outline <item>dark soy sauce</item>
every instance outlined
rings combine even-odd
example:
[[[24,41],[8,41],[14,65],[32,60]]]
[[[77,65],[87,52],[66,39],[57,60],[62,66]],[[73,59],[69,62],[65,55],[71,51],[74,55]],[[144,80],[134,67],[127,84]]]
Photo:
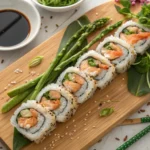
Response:
[[[3,10],[1,11],[0,12],[0,46],[13,46],[18,44],[24,40],[25,39],[26,39],[30,32],[30,24],[26,16],[23,14],[15,10]]]

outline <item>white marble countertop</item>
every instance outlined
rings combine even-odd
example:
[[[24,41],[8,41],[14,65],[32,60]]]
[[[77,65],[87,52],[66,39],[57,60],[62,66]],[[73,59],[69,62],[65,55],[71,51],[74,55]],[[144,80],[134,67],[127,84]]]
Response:
[[[79,9],[78,7],[78,11],[73,10],[69,12],[58,14],[60,13],[54,13],[43,10],[39,8],[38,9],[42,18],[42,28],[39,33],[38,35],[33,42],[32,42],[27,46],[19,50],[7,52],[0,52],[0,63],[3,58],[4,62],[0,65],[0,70],[4,69],[22,56],[35,47],[60,30],[79,17],[89,10],[95,7],[96,6],[108,1],[109,0],[85,0],[83,4]],[[89,150],[114,150],[124,142],[124,139],[126,135],[130,138],[141,130],[149,124],[141,124],[139,125],[134,125],[117,127],[114,129],[102,139],[102,141],[92,146]],[[149,138],[150,134],[148,134],[135,144],[128,149],[130,150],[150,150],[150,145]],[[136,113],[132,116],[132,118],[137,117],[145,117],[146,115],[150,115],[150,106],[145,105],[142,109],[146,112]],[[52,20],[49,16],[53,16]],[[43,28],[48,25],[48,28]],[[56,25],[57,23],[59,26],[58,28]],[[120,140],[116,140],[117,137]],[[48,31],[46,33],[45,29],[46,30]]]

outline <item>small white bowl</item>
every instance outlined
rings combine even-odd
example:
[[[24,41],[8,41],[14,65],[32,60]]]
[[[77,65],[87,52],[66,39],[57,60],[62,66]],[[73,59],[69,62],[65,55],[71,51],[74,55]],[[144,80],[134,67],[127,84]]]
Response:
[[[7,47],[1,46],[0,47],[0,51],[6,51],[15,50],[23,47],[30,43],[37,35],[40,29],[41,23],[41,18],[39,14],[39,13],[35,7],[34,5],[29,2],[25,0],[0,0],[0,11],[4,10],[9,9],[15,10],[20,12],[26,16],[30,23],[30,32],[27,38],[22,41],[22,42],[16,45]],[[14,37],[15,39],[15,34]]]
[[[67,6],[60,7],[56,7],[46,6],[39,3],[38,0],[32,0],[36,5],[46,10],[54,12],[64,12],[69,11],[78,7],[80,7],[78,6],[82,4],[84,0],[77,0],[79,1],[74,4]]]

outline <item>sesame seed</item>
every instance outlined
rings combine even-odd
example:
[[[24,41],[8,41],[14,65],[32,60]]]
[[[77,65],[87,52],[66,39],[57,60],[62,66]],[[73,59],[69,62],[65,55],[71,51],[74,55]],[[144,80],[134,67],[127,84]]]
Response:
[[[94,129],[96,126],[93,126]]]
[[[10,85],[12,84],[8,84],[8,87],[12,86]]]
[[[88,114],[85,115],[88,116]]]
[[[76,132],[76,130],[72,130],[75,132]]]
[[[68,132],[66,132],[65,135],[68,135]]]
[[[11,81],[11,84],[16,84],[18,82],[14,81]]]
[[[84,122],[85,121],[88,119],[84,118]]]
[[[46,150],[46,147],[44,147],[44,150]]]
[[[122,80],[125,80],[123,77]]]
[[[98,13],[96,13],[96,16],[98,16]]]
[[[97,101],[93,101],[96,103],[97,103]]]
[[[88,124],[85,123],[84,125],[86,126]]]
[[[73,126],[76,127],[76,125]]]
[[[65,135],[61,135],[61,138],[65,137],[63,136]]]
[[[76,138],[79,139],[79,137]]]
[[[91,112],[92,111],[87,112],[90,114]]]
[[[98,107],[98,110],[100,110],[100,107]]]
[[[83,129],[86,131],[87,131],[87,128]]]
[[[72,140],[73,140],[73,137],[69,138]]]
[[[55,141],[52,141],[52,145],[54,142]]]
[[[75,120],[72,121],[75,122]]]
[[[112,101],[111,100],[107,100],[108,103]]]
[[[66,128],[69,128],[67,125]]]
[[[109,95],[106,95],[106,97],[109,97]]]
[[[4,90],[7,90],[7,87],[5,87]]]

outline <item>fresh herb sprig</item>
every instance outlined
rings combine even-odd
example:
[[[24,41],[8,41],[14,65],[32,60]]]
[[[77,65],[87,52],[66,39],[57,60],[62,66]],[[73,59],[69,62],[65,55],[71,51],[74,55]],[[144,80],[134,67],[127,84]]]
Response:
[[[135,63],[132,65],[128,71],[128,88],[129,92],[136,96],[142,96],[147,94],[150,93],[150,49],[148,49],[146,53],[143,55],[138,56]]]
[[[143,26],[148,27],[150,28],[150,4],[145,4],[147,3],[143,4],[143,5],[141,9],[141,11],[136,14],[132,13],[130,9],[131,8],[131,4],[130,0],[120,0],[120,2],[123,7],[121,8],[120,6],[116,5],[115,6],[116,9],[118,13],[122,14],[123,15],[128,19],[130,19],[134,18],[138,19],[138,22],[143,25]]]
[[[150,88],[150,81],[149,77],[150,67],[150,55],[147,51],[146,54],[142,56],[138,56],[135,64],[134,65],[137,72],[142,74],[146,74],[146,79],[148,87]]]
[[[49,6],[58,7],[71,5],[77,2],[79,0],[38,0],[39,3],[44,5]]]

